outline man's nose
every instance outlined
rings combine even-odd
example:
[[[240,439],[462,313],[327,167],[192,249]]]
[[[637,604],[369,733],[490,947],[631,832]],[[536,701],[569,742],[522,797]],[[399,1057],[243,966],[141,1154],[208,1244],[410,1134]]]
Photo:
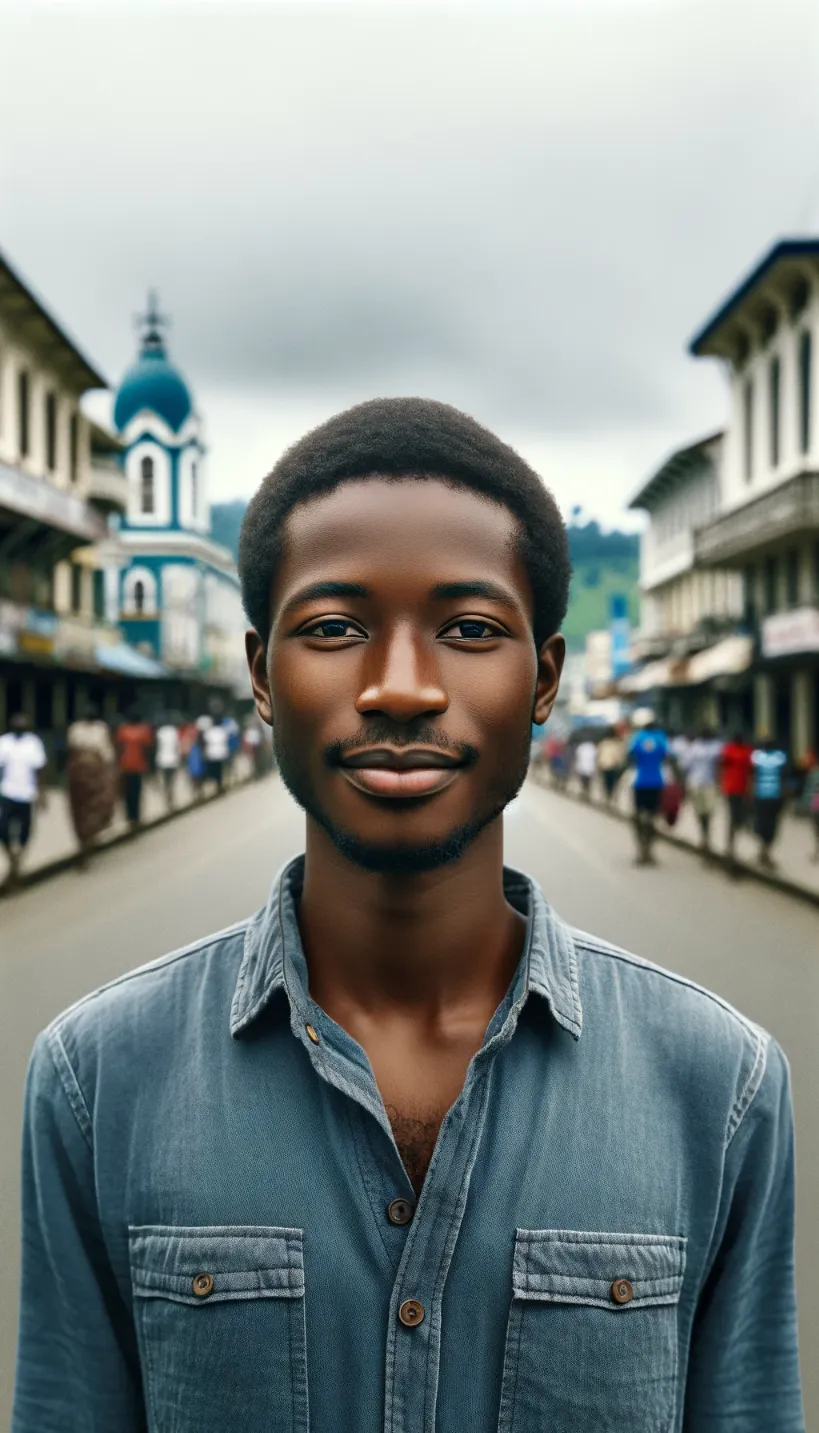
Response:
[[[448,698],[442,684],[434,652],[405,628],[392,631],[384,642],[373,642],[369,649],[365,683],[356,701],[356,709],[361,714],[384,713],[394,720],[405,722],[427,713],[442,713],[448,708]]]

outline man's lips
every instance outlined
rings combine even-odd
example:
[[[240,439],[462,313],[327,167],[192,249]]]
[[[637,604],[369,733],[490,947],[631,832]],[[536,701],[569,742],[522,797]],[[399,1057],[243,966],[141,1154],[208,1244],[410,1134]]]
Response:
[[[427,796],[442,790],[453,782],[465,764],[462,759],[436,748],[375,748],[357,751],[343,758],[340,763],[343,773],[350,783],[370,795],[396,799]]]

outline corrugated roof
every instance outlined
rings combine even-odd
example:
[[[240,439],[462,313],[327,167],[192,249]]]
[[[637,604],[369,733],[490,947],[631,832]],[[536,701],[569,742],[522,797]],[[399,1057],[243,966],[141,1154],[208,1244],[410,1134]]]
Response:
[[[11,324],[20,329],[24,338],[80,393],[89,389],[110,387],[107,380],[82,352],[75,341],[55,318],[31,287],[0,251],[0,313],[9,318]]]

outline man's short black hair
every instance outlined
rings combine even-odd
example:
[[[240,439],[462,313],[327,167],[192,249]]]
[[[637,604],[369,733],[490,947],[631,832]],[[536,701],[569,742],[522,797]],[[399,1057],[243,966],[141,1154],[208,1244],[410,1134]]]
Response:
[[[249,620],[266,644],[270,633],[270,589],[282,551],[284,524],[292,508],[332,491],[345,482],[369,477],[395,480],[415,478],[439,480],[480,493],[509,509],[520,522],[522,553],[534,594],[534,638],[538,646],[559,629],[566,612],[571,569],[565,526],[558,507],[538,476],[513,449],[464,413],[444,403],[415,397],[370,400],[340,413],[312,431],[287,450],[263,482],[248,506],[240,537],[239,568],[244,606]]]

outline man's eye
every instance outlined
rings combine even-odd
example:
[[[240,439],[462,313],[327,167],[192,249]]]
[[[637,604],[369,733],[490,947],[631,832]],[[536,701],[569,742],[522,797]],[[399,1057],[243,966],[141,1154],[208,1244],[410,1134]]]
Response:
[[[489,623],[478,619],[460,619],[449,627],[442,635],[447,636],[452,636],[465,641],[486,640],[500,635],[498,629]]]
[[[352,623],[345,619],[325,619],[304,630],[303,635],[321,637],[327,639],[337,639],[352,636],[363,636],[362,632]]]

